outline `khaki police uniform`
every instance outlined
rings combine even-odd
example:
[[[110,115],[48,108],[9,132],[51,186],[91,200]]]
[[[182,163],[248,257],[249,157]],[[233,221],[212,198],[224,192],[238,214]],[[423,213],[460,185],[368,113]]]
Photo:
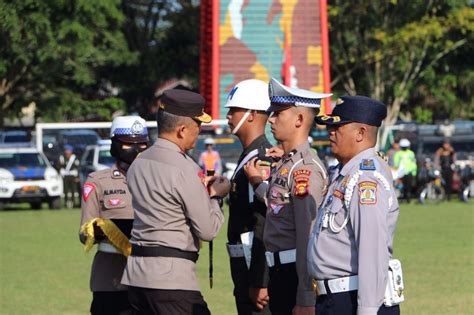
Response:
[[[119,170],[116,165],[111,168],[96,172],[90,174],[85,183],[83,189],[83,200],[81,208],[81,226],[95,218],[112,219],[130,220],[129,227],[133,218],[132,198],[127,186],[126,178]],[[114,249],[114,247],[105,240],[99,244],[99,249],[96,254],[93,261],[90,279],[90,288],[92,292],[110,292],[123,291],[126,298],[126,287],[120,283],[124,268],[126,264],[127,258]],[[85,242],[84,235],[80,234],[81,241]],[[122,231],[125,235],[131,231]]]
[[[135,210],[135,220],[133,225],[131,242],[132,246],[153,247],[161,247],[176,249],[182,252],[198,254],[200,240],[210,241],[216,236],[224,221],[224,216],[217,201],[210,198],[198,175],[201,172],[199,166],[174,143],[165,139],[158,138],[155,144],[137,158],[128,170],[127,175],[129,188],[133,196],[133,206]],[[132,254],[128,260],[122,280],[123,284],[133,287],[167,290],[183,290],[199,292],[199,285],[195,274],[196,266],[192,260],[174,257],[154,256],[136,256],[132,248]]]
[[[270,268],[270,281],[269,285],[270,305],[272,313],[290,314],[294,305],[311,306],[315,305],[315,298],[307,268],[306,251],[311,228],[316,216],[316,211],[321,203],[327,183],[327,175],[322,163],[313,149],[305,142],[283,157],[272,171],[265,198],[267,202],[267,211],[264,232],[264,242],[266,250],[267,262]],[[256,194],[260,191],[258,186]]]

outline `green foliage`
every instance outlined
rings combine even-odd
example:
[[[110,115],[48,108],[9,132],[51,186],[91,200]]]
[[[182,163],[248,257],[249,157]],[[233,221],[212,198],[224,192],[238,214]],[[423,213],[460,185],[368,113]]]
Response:
[[[431,124],[432,122],[432,110],[424,108],[420,106],[416,106],[414,110],[415,121],[420,124]]]
[[[85,113],[95,113],[96,119],[110,119],[111,112],[117,108],[123,109],[123,102],[107,99],[110,95],[98,95],[101,80],[108,80],[107,76],[99,76],[99,70],[107,66],[115,66],[134,63],[137,55],[130,52],[120,28],[125,18],[119,7],[120,0],[90,1],[86,0],[68,1],[36,1],[32,0],[18,1],[0,0],[0,102],[2,111],[8,116],[13,116],[24,106],[32,102],[37,104],[37,115],[46,120],[62,120],[82,118]]]
[[[453,110],[454,104],[473,104],[472,85],[473,62],[471,57],[473,48],[474,10],[465,0],[397,1],[373,1],[365,0],[354,2],[335,0],[329,4],[331,63],[333,86],[337,93],[344,91],[351,94],[364,94],[381,100],[389,105],[389,123],[393,123],[398,116],[400,110],[413,113],[415,105],[425,106],[428,102],[435,105],[431,110],[439,110],[445,115],[460,117],[467,117],[470,110],[463,106],[462,110]]]

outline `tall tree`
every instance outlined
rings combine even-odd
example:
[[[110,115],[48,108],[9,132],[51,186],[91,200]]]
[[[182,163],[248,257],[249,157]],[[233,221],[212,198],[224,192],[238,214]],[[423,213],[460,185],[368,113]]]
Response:
[[[332,82],[334,90],[346,92],[350,94],[364,94],[383,101],[388,105],[388,116],[385,123],[390,126],[395,123],[403,106],[408,111],[413,111],[411,101],[418,97],[421,104],[428,98],[432,98],[437,103],[445,104],[442,99],[448,94],[453,98],[460,98],[458,87],[465,92],[464,98],[472,98],[472,89],[466,86],[472,86],[472,66],[465,78],[457,77],[457,87],[452,86],[450,93],[439,93],[450,89],[449,85],[454,80],[447,75],[446,66],[448,61],[454,61],[451,57],[462,54],[472,54],[473,43],[474,11],[465,0],[431,0],[427,1],[415,0],[388,0],[378,1],[364,0],[354,1],[332,0],[330,4],[330,35]],[[462,70],[462,63],[458,60],[456,69]]]
[[[108,0],[94,1],[82,0],[70,1],[0,0],[0,101],[2,113],[8,116],[16,116],[21,108],[33,102],[37,104],[37,115],[46,120],[60,120],[79,119],[92,113],[93,118],[108,119],[113,111],[124,108],[123,100],[113,97],[115,93],[107,77],[98,74],[102,67],[134,63],[137,55],[130,52],[120,27],[124,21],[124,16],[120,10],[119,0]]]
[[[199,66],[199,1],[193,0],[123,0],[121,6],[127,20],[124,26],[124,32],[130,49],[139,54],[139,63],[131,65],[124,65],[115,72],[115,76],[123,88],[123,96],[131,111],[137,111],[144,117],[148,117],[148,110],[153,100],[156,86],[170,79],[176,78],[189,80],[193,83],[197,83]]]

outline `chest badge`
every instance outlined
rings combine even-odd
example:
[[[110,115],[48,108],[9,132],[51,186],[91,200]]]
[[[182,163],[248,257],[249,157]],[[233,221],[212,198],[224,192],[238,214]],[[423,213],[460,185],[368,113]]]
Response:
[[[278,215],[284,206],[284,204],[272,203],[270,203],[270,207],[273,213],[277,215]]]
[[[288,168],[284,167],[286,168],[283,168],[280,172],[280,176],[286,176],[288,173]]]
[[[116,206],[120,205],[122,201],[121,198],[110,198],[108,201],[109,206]]]

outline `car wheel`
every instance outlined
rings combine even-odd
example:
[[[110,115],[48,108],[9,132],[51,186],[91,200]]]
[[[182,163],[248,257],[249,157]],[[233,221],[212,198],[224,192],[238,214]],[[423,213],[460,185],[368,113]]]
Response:
[[[61,201],[60,197],[58,197],[51,199],[49,202],[49,208],[52,209],[60,209],[61,207]]]
[[[41,209],[42,203],[39,201],[35,201],[37,202],[31,202],[30,204],[31,208],[37,210]]]

